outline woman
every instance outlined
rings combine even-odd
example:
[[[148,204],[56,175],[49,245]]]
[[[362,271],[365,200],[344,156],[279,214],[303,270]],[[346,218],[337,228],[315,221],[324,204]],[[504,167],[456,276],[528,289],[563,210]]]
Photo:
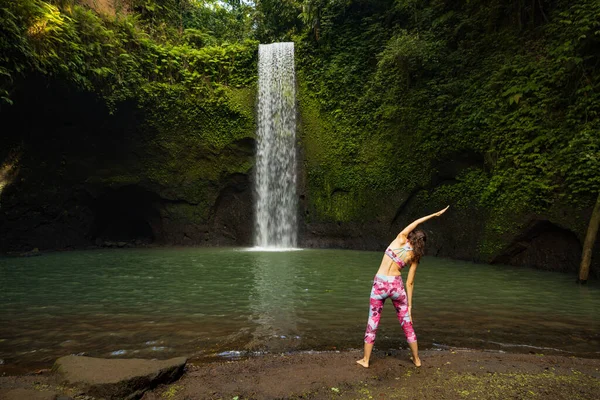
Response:
[[[421,367],[421,362],[419,358],[416,337],[412,324],[411,309],[415,275],[417,266],[424,251],[426,236],[424,232],[415,229],[419,224],[442,214],[447,210],[449,206],[438,212],[416,220],[399,233],[386,250],[374,281],[370,297],[370,309],[367,327],[365,335],[364,357],[356,362],[367,369],[375,340],[377,330],[385,300],[390,297],[395,308],[399,321],[403,329],[412,353],[412,360],[416,367]],[[401,276],[401,269],[410,263],[407,281],[407,290],[405,291]]]

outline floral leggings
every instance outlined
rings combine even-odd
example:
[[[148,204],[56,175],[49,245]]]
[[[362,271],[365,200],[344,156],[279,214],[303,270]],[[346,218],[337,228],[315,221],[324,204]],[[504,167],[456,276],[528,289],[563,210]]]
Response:
[[[375,276],[373,286],[370,297],[370,308],[368,322],[365,334],[365,343],[373,344],[375,341],[376,334],[385,300],[390,297],[395,308],[398,318],[406,337],[408,343],[416,342],[416,337],[408,311],[408,306],[407,297],[401,276],[387,276],[379,274]]]

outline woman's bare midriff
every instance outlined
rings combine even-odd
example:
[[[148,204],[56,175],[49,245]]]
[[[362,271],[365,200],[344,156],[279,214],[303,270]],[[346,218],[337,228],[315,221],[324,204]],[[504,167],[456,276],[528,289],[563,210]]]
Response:
[[[381,262],[379,270],[378,270],[377,274],[381,275],[392,276],[397,276],[401,275],[400,270],[397,265],[397,264],[392,261],[385,253]]]

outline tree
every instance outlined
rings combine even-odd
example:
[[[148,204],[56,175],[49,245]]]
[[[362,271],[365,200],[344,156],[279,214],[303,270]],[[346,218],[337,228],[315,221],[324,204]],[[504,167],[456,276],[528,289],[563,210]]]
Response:
[[[600,192],[591,216],[584,242],[578,279],[578,283],[585,283],[588,278],[591,261],[593,247],[598,231],[600,223]]]
[[[275,42],[289,40],[290,35],[300,30],[301,24],[300,15],[302,11],[301,4],[296,0],[259,0],[255,1],[256,9],[255,17],[257,26],[256,37],[263,43]]]

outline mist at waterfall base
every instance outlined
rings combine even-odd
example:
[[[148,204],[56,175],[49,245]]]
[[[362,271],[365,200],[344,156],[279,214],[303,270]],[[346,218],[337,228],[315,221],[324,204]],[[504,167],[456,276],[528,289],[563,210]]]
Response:
[[[258,66],[257,145],[255,175],[255,246],[260,250],[277,250],[294,249],[297,244],[297,196],[296,183],[297,177],[296,154],[296,109],[294,51],[294,43],[274,43],[267,45],[260,45]]]
[[[240,356],[266,352],[340,350],[361,348],[367,319],[372,278],[382,256],[379,252],[307,249],[294,252],[249,252],[244,249],[220,248],[158,248],[154,249],[119,249],[63,252],[28,258],[0,258],[0,359],[4,360],[0,369],[12,366],[50,365],[57,357],[70,354],[83,354],[100,357],[165,358],[182,355],[198,360]],[[579,286],[563,274],[498,265],[484,265],[425,256],[418,270],[415,287],[413,314],[415,328],[421,349],[442,349],[450,347],[480,348],[501,351],[600,357],[600,284],[591,280],[587,286]],[[406,341],[389,301],[385,306],[375,346],[380,350],[406,348]]]

